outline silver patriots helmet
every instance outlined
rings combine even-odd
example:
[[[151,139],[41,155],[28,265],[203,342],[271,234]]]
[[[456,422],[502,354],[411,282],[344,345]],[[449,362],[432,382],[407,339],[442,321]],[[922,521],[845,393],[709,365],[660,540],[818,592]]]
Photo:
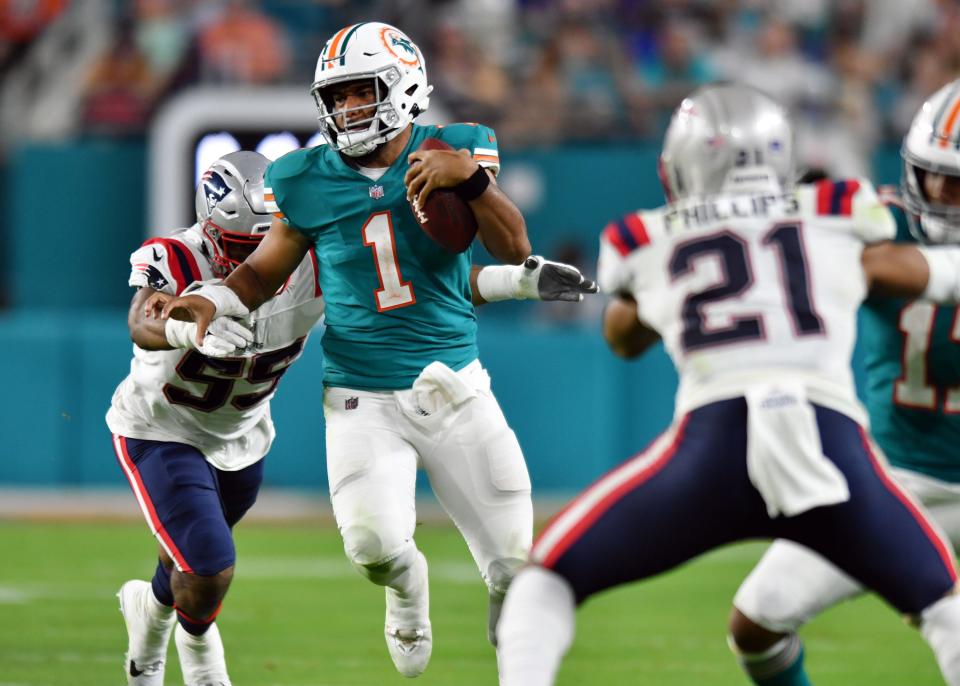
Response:
[[[792,125],[785,109],[771,98],[755,88],[741,84],[729,83],[704,86],[685,98],[672,116],[665,138],[660,160],[660,176],[667,198],[671,202],[692,196],[707,195],[726,191],[749,192],[792,186],[795,176],[795,157]]]
[[[960,243],[960,207],[938,203],[929,198],[925,186],[925,177],[929,174],[939,175],[944,183],[960,184],[960,79],[941,88],[926,101],[914,118],[901,147],[902,163],[901,192],[908,215],[911,231],[920,241],[932,243]]]
[[[259,153],[250,151],[237,151],[219,158],[203,173],[195,195],[195,206],[198,224],[213,246],[213,261],[222,273],[228,273],[245,259],[258,245],[270,227],[272,216],[265,206],[264,197],[264,174],[270,163],[269,159]]]

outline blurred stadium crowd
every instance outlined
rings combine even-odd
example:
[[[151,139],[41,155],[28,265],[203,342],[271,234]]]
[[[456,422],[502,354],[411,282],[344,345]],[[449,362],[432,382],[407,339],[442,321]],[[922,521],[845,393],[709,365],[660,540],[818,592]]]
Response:
[[[506,148],[547,145],[568,141],[597,142],[658,137],[679,98],[698,84],[717,79],[738,79],[762,88],[789,106],[798,118],[804,161],[844,175],[867,173],[870,151],[879,141],[900,138],[922,99],[960,72],[960,4],[953,0],[644,0],[393,0],[0,0],[0,119],[3,141],[83,135],[141,136],[162,102],[187,86],[198,84],[266,85],[287,83],[308,88],[320,47],[335,29],[350,22],[377,19],[402,27],[424,48],[435,93],[433,105],[449,120],[479,120],[495,125]]]

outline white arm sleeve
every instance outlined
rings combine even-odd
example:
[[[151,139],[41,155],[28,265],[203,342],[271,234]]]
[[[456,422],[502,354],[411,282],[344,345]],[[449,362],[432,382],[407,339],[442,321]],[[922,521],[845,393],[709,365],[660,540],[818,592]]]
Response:
[[[927,286],[922,297],[927,300],[939,303],[960,303],[960,246],[917,246],[926,260],[929,268],[929,276]]]

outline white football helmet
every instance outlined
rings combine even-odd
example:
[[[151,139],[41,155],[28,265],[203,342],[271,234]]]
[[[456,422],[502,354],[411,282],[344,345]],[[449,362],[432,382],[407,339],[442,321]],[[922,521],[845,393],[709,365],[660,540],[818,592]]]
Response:
[[[750,86],[730,83],[704,86],[685,98],[673,115],[666,133],[660,160],[660,178],[669,202],[692,196],[712,194],[724,191],[753,192],[777,187],[786,188],[795,182],[795,161],[792,126],[785,109],[764,93]]]
[[[203,173],[195,195],[195,207],[199,226],[212,245],[212,258],[218,275],[225,275],[242,262],[256,247],[270,228],[272,217],[264,203],[264,174],[271,161],[257,152],[247,151],[237,151],[219,158]]]
[[[350,25],[340,30],[325,44],[318,61],[311,91],[319,111],[320,128],[330,145],[347,155],[355,157],[366,154],[398,135],[418,115],[427,109],[432,86],[428,85],[423,56],[418,47],[404,34],[393,26],[377,22]],[[330,86],[365,79],[373,81],[376,102],[371,105],[336,111],[329,93]],[[338,125],[336,120],[349,112],[374,108],[373,116],[351,123],[348,131]]]
[[[960,80],[956,80],[940,89],[927,100],[915,116],[901,148],[902,164],[901,191],[906,208],[911,230],[920,241],[934,243],[960,243],[960,207],[935,203],[929,199],[924,187],[924,176],[929,173],[952,177],[948,182],[960,184]]]

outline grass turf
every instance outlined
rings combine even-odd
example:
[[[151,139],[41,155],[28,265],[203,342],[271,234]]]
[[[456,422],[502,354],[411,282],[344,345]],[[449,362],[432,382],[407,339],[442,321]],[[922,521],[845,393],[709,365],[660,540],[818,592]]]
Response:
[[[382,637],[384,594],[357,575],[345,560],[335,529],[317,525],[245,524],[237,528],[238,563],[236,577],[218,624],[224,637],[231,676],[236,686],[374,686],[410,683],[394,671]],[[0,686],[105,686],[125,683],[121,662],[127,639],[114,594],[124,579],[151,577],[155,544],[142,523],[0,523]],[[725,621],[733,591],[764,548],[750,544],[720,550],[658,579],[609,592],[590,601],[578,614],[577,640],[561,671],[558,686],[622,684],[678,685],[746,683],[724,645]],[[808,670],[818,686],[942,684],[932,656],[919,636],[878,600],[866,597],[830,611],[805,630]],[[417,540],[430,562],[435,655],[418,685],[488,686],[497,683],[494,652],[486,641],[486,594],[464,544],[452,527],[429,525],[418,528]],[[182,684],[175,653],[171,647],[166,684]]]

